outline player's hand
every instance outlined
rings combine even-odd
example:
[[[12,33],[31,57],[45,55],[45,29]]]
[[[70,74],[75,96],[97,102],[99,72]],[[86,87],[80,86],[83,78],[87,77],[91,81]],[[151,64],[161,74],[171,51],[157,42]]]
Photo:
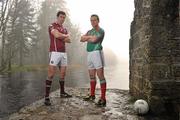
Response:
[[[71,41],[69,37],[66,37],[64,40],[64,42],[69,43],[71,43]]]
[[[64,38],[69,38],[70,36],[70,34],[64,34]]]
[[[88,37],[84,35],[82,36],[81,37],[80,43],[81,42],[86,42],[88,39]]]

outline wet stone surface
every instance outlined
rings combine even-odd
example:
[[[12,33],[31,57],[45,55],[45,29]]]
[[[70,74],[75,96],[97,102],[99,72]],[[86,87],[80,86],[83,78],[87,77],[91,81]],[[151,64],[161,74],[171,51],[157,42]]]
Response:
[[[7,118],[4,119],[15,120],[172,120],[166,116],[160,117],[150,115],[142,116],[138,116],[133,110],[133,104],[134,103],[130,102],[132,98],[130,96],[128,92],[129,91],[123,90],[113,89],[107,90],[107,103],[106,107],[102,108],[96,107],[94,103],[92,102],[83,101],[82,97],[88,94],[86,93],[89,93],[88,89],[84,88],[67,88],[68,93],[70,93],[74,96],[71,98],[60,98],[59,94],[59,90],[55,91],[56,92],[51,93],[51,99],[52,105],[48,107],[43,105],[44,100],[39,100],[34,103],[19,110],[18,112],[11,115]],[[96,90],[96,98],[95,102],[97,102],[98,98],[100,95],[100,90]]]

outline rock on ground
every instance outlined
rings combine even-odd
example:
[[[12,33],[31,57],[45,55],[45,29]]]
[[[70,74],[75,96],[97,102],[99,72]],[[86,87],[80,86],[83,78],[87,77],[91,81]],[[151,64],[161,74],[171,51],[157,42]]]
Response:
[[[82,97],[89,93],[89,90],[86,88],[67,88],[68,93],[70,93],[74,96],[71,98],[60,98],[59,94],[59,90],[55,91],[56,92],[51,93],[51,99],[52,105],[48,107],[43,105],[44,100],[43,99],[36,102],[19,110],[18,112],[11,115],[6,119],[13,120],[171,120],[166,116],[153,116],[148,114],[144,116],[138,116],[133,110],[133,104],[132,99],[127,90],[112,89],[108,89],[107,92],[107,106],[103,108],[97,108],[93,102],[89,102],[83,101]],[[96,99],[95,103],[97,101],[99,96],[100,96],[100,92],[99,88],[96,92]]]

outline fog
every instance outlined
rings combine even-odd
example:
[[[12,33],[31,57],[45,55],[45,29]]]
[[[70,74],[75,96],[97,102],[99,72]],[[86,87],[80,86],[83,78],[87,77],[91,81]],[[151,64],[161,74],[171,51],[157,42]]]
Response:
[[[122,26],[124,20],[120,21],[122,14],[118,16],[118,11],[114,11],[113,15],[115,14],[118,21],[121,23],[119,28],[123,28],[124,32],[120,29],[111,28],[111,26],[118,25],[114,18],[109,19],[110,16],[107,16],[112,12],[106,13],[102,12],[99,8],[93,8],[98,6],[99,2],[89,10],[88,4],[84,4],[84,12],[88,11],[84,19],[84,15],[83,11],[81,12],[82,16],[76,15],[77,11],[71,12],[76,9],[71,5],[75,2],[70,1],[60,0],[1,0],[0,3],[0,57],[0,73],[4,73],[14,71],[18,71],[17,68],[25,67],[25,69],[29,69],[29,66],[32,70],[41,69],[45,70],[47,69],[49,53],[49,45],[48,26],[56,20],[56,14],[58,10],[63,10],[67,13],[67,17],[64,25],[68,30],[71,35],[72,43],[67,45],[68,60],[69,68],[71,68],[74,66],[79,66],[87,68],[87,61],[86,44],[79,42],[81,35],[85,33],[85,31],[91,28],[90,24],[89,19],[90,14],[96,12],[99,14],[102,19],[100,23],[105,29],[106,33],[105,38],[103,44],[106,64],[105,71],[109,80],[114,79],[114,84],[110,84],[110,87],[128,89],[128,79],[129,75],[128,66],[128,46],[129,34],[130,23],[124,25],[128,26]],[[109,1],[103,4],[101,9],[107,10],[102,7],[107,7]],[[111,23],[114,21],[115,24],[109,24],[110,20],[112,20]],[[129,4],[125,3],[124,2],[124,6]],[[114,9],[116,3],[112,3],[114,5]],[[80,6],[78,10],[82,10]],[[77,23],[78,20],[82,23]],[[123,9],[127,9],[125,6]],[[75,18],[74,16],[80,16]],[[79,54],[82,57],[78,57]],[[122,31],[122,35],[117,32],[121,33]],[[78,2],[77,6],[80,4]],[[81,21],[84,20],[84,22]]]

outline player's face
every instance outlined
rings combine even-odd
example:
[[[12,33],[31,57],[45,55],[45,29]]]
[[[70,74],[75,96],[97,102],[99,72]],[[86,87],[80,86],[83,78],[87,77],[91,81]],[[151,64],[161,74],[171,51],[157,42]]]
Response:
[[[58,22],[61,24],[63,24],[65,20],[66,16],[61,14],[60,14],[58,18]]]
[[[91,24],[93,27],[97,27],[99,23],[98,19],[96,19],[98,18],[94,16],[92,17],[91,17],[90,21],[91,19]]]

